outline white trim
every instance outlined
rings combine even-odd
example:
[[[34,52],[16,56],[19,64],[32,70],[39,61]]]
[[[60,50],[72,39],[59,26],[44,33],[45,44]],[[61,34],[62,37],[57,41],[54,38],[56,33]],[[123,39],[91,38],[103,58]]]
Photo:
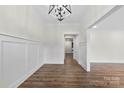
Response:
[[[2,46],[0,46],[0,69],[1,67],[0,74],[0,82],[2,81],[3,75],[2,77],[3,69],[2,64],[3,66],[2,61]],[[0,45],[2,45],[1,42],[2,44],[2,40],[0,40]]]
[[[87,71],[90,72],[90,62],[89,59],[90,61],[89,57],[90,51],[90,46],[89,48],[90,44],[90,31],[92,30],[87,30],[86,36],[87,38],[86,47],[87,45],[87,55],[86,53],[87,57]]]
[[[98,61],[94,60],[96,61],[92,61],[89,63],[100,63],[98,64],[103,63],[124,63],[124,61],[109,61],[105,60],[107,61],[103,61],[97,60]]]
[[[4,55],[2,55],[4,51],[3,50],[3,43],[20,44],[20,46],[24,46],[25,51],[22,52],[25,53],[24,62],[24,68],[23,66],[24,73],[23,75],[19,75],[21,76],[11,82],[10,84],[5,85],[1,85],[0,87],[6,87],[11,88],[11,87],[15,88],[17,87],[29,77],[36,71],[44,64],[44,62],[40,62],[39,58],[40,60],[40,57],[39,52],[42,52],[38,50],[42,47],[39,46],[41,46],[40,42],[36,41],[34,41],[22,38],[9,35],[4,34],[0,34],[0,81],[7,82],[5,81],[4,80],[3,76],[5,76],[3,72],[3,59],[2,61],[3,56]],[[35,66],[31,69],[30,70],[26,67],[28,67],[28,51],[29,53],[28,48],[29,45],[36,45],[36,48],[35,48],[37,52],[36,66]],[[15,51],[17,50],[12,50]],[[17,68],[19,67],[14,67]],[[7,74],[9,74],[8,72]]]
[[[83,64],[80,64],[80,65],[83,69],[87,71],[87,67]],[[79,63],[81,63],[80,60]]]
[[[62,61],[53,61],[55,62],[48,61],[44,61],[45,64],[64,64],[64,63],[63,59]]]

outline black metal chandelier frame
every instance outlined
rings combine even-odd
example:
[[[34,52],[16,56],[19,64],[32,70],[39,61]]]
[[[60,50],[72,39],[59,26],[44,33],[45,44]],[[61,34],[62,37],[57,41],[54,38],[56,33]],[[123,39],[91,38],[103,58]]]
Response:
[[[71,7],[70,5],[50,5],[49,8],[49,12],[47,13],[55,17],[60,21],[64,20],[63,19],[71,14],[72,14]]]

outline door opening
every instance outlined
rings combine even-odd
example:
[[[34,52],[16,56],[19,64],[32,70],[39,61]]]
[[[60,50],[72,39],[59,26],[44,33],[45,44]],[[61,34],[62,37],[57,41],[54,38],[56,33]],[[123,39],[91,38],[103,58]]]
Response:
[[[73,64],[75,60],[76,62],[78,59],[78,51],[76,50],[80,49],[78,47],[78,40],[77,36],[79,35],[76,34],[65,34],[64,37],[64,56],[65,54],[64,59],[64,64],[68,63],[66,64],[70,63],[68,64]]]
[[[73,59],[73,38],[65,38],[65,58],[69,55],[71,55]]]
[[[73,49],[74,45],[73,38],[72,36],[67,36],[69,37],[65,37],[65,39],[64,46],[65,44],[64,49],[65,47],[64,51],[65,49],[64,53],[65,57],[64,64],[68,65],[73,64],[73,55],[74,47]]]

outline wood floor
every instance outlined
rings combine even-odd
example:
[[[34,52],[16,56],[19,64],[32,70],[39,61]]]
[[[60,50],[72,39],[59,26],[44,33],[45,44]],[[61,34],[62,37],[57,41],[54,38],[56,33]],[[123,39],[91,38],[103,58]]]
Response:
[[[65,64],[46,64],[44,65],[30,77],[22,84],[18,87],[21,88],[95,88],[93,87],[100,88],[108,88],[112,87],[113,88],[124,87],[124,64],[91,64],[91,72],[87,72],[74,60],[73,59],[72,55],[68,54],[65,60]]]

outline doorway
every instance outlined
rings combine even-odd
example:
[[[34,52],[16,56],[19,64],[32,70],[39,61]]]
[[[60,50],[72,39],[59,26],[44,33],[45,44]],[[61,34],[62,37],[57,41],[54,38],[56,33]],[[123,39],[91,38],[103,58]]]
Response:
[[[65,38],[65,60],[64,64],[72,64],[73,60],[73,48],[74,44],[73,46],[74,42],[73,44],[73,38]]]
[[[68,54],[72,54],[73,56],[73,38],[65,38],[65,55]]]
[[[64,64],[68,63],[66,64],[70,63],[68,64],[74,64],[76,60],[77,62],[78,60],[79,54],[78,56],[79,52],[78,54],[79,47],[78,49],[79,44],[78,41],[79,43],[78,38],[78,34],[64,34],[64,56],[65,54],[64,59]]]
[[[70,35],[65,35],[64,38],[64,52],[65,57],[64,60],[65,58],[64,63],[65,64],[69,65],[72,64],[70,65],[74,64],[74,38],[75,40],[74,35],[72,35],[68,34]]]
[[[66,57],[71,56],[73,59],[73,48],[74,44],[73,46],[74,42],[73,44],[73,38],[65,38],[65,58],[68,58]]]

